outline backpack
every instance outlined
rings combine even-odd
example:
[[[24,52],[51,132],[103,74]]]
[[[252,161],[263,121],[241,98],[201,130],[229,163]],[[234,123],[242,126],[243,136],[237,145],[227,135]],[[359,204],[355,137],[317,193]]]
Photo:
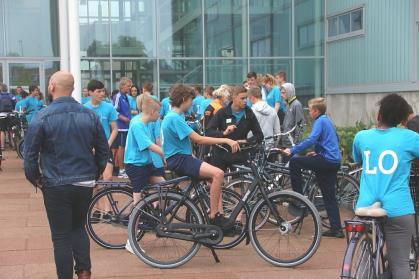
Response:
[[[0,94],[0,112],[12,112],[14,108],[13,100],[10,94]]]

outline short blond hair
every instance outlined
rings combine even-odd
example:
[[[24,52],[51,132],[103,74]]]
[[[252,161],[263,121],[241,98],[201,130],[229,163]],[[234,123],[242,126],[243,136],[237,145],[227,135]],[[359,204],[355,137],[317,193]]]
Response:
[[[160,102],[157,100],[147,95],[143,94],[139,95],[136,100],[137,104],[137,109],[141,112],[149,113],[153,111],[153,110],[160,109]]]
[[[314,98],[309,100],[308,105],[317,110],[321,113],[319,114],[325,114],[327,109],[326,99],[321,97],[317,98]]]
[[[120,89],[124,86],[128,84],[131,84],[132,86],[132,80],[126,77],[122,77],[119,82],[119,87]]]
[[[214,90],[212,94],[213,98],[222,99],[222,98],[229,99],[230,99],[230,95],[229,86],[225,85],[221,85],[218,89]]]

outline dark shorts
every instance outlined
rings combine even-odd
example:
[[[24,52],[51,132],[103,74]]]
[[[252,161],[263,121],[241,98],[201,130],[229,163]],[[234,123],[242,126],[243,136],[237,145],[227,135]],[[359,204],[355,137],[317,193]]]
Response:
[[[126,164],[125,169],[131,183],[133,190],[134,193],[140,193],[143,189],[145,187],[151,183],[149,181],[150,177],[161,177],[161,169],[157,169],[151,164],[144,166],[137,166],[130,164]]]
[[[9,121],[8,117],[2,118],[1,116],[0,121],[0,131],[3,131],[4,132],[8,130],[8,125]]]
[[[217,148],[214,148],[212,153],[212,157],[210,159],[210,164],[221,169],[221,170],[226,171],[227,168],[231,167],[231,165],[235,164],[240,165],[242,164],[246,164],[247,161],[249,156],[247,152],[238,152],[233,154],[231,153],[226,152]]]
[[[127,131],[118,131],[118,134],[116,138],[112,144],[112,148],[125,147],[128,133]]]
[[[193,157],[192,155],[177,154],[170,157],[166,160],[168,169],[173,171],[178,175],[183,176],[187,176],[193,178],[199,178],[199,176],[200,168],[203,162],[202,161],[198,159]]]

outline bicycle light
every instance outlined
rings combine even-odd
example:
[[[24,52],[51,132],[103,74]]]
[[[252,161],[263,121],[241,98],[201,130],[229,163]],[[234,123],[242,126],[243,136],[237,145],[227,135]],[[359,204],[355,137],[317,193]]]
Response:
[[[365,224],[363,223],[347,223],[345,226],[345,228],[346,232],[351,233],[356,232],[360,233],[365,231]]]

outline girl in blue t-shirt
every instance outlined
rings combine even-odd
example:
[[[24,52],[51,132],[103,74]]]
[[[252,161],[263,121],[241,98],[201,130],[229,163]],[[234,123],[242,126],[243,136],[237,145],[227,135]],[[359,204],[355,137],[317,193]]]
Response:
[[[192,152],[191,141],[201,144],[211,145],[218,144],[228,144],[234,153],[239,150],[239,144],[235,141],[225,138],[214,138],[201,136],[195,132],[187,124],[183,115],[191,108],[193,99],[195,95],[193,88],[183,85],[177,85],[171,89],[170,97],[171,109],[165,116],[161,126],[161,139],[164,155],[168,168],[180,175],[187,176],[194,178],[205,178],[211,180],[210,201],[210,223],[218,226],[225,231],[229,231],[232,227],[226,227],[227,219],[222,216],[222,207],[220,206],[221,192],[221,186],[224,180],[224,172],[220,169],[215,167],[192,156]]]
[[[386,238],[386,246],[389,257],[389,261],[393,278],[410,278],[409,256],[411,240],[414,230],[414,215],[415,211],[412,200],[408,183],[409,179],[411,163],[414,159],[419,157],[419,136],[416,132],[396,127],[408,117],[409,105],[402,97],[396,94],[390,94],[383,98],[380,102],[377,128],[359,132],[354,139],[353,150],[354,161],[363,166],[363,172],[361,178],[360,193],[356,208],[368,207],[377,202],[381,202],[382,208],[386,210],[388,219],[384,227]]]

